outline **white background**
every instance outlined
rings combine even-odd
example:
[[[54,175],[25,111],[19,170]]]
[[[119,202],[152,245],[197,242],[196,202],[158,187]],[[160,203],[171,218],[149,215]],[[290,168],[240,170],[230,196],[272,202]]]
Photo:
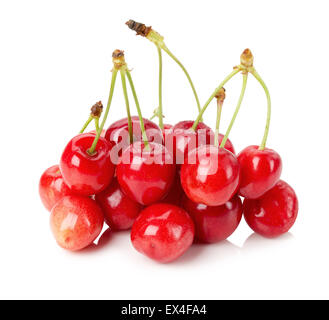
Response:
[[[329,298],[328,213],[328,123],[329,115],[328,92],[329,26],[327,1],[142,1],[0,1],[0,47],[1,154],[0,289],[0,298],[65,298],[146,299],[170,298],[185,299],[272,298]],[[46,168],[57,163],[64,147],[70,138],[78,132],[88,115],[90,106],[100,99],[106,104],[110,84],[111,54],[115,48],[124,49],[145,116],[149,117],[157,104],[158,65],[156,47],[147,40],[136,36],[123,23],[130,18],[150,24],[164,36],[166,44],[184,63],[194,80],[200,99],[203,104],[214,89],[239,61],[241,51],[249,46],[255,57],[255,66],[269,87],[273,104],[273,114],[268,145],[282,155],[284,168],[282,178],[292,185],[298,194],[300,205],[299,218],[290,233],[276,240],[266,240],[255,236],[243,221],[234,235],[224,242],[207,246],[195,246],[176,262],[168,265],[160,265],[137,253],[131,246],[128,232],[114,234],[103,248],[76,253],[65,252],[56,245],[49,228],[49,213],[43,208],[38,195],[38,178]],[[266,99],[261,87],[250,77],[245,98],[231,137],[237,151],[250,144],[259,144],[262,138],[266,115]],[[173,123],[197,117],[195,101],[184,75],[175,63],[164,54],[163,100],[166,118],[165,122]],[[228,96],[223,111],[222,129],[226,129],[237,100],[242,80],[238,75],[226,87]],[[108,123],[125,116],[125,109],[120,81],[117,85]],[[204,121],[214,128],[215,122],[215,104],[211,103]]]

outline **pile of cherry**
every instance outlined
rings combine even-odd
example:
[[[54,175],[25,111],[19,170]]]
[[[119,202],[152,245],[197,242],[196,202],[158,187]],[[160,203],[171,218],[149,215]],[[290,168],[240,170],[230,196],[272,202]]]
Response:
[[[298,202],[294,190],[285,182],[281,180],[282,162],[278,153],[265,147],[269,126],[270,100],[267,88],[253,66],[253,59],[250,50],[245,50],[241,57],[241,63],[216,89],[200,112],[196,121],[182,121],[173,126],[163,124],[161,95],[159,95],[159,107],[155,113],[159,118],[159,125],[142,117],[135,88],[122,51],[116,50],[113,54],[114,65],[109,100],[100,126],[99,121],[104,107],[100,101],[92,107],[90,116],[80,133],[72,138],[63,151],[59,164],[51,167],[44,172],[40,180],[39,191],[42,202],[51,213],[50,222],[54,237],[61,247],[73,251],[80,250],[92,244],[102,231],[104,220],[112,231],[131,230],[131,241],[136,250],[153,259],[163,263],[173,261],[182,255],[194,242],[213,243],[227,239],[237,228],[243,216],[252,230],[266,237],[275,237],[287,232],[295,222],[298,211]],[[228,137],[242,101],[246,85],[248,73],[254,75],[263,87],[268,99],[268,115],[262,144],[249,146],[236,155],[234,148]],[[225,95],[224,84],[237,73],[243,74],[243,84],[238,104],[227,132],[224,136],[218,132],[220,115]],[[120,73],[126,103],[127,117],[111,124],[107,130],[103,129],[111,104],[116,77]],[[213,98],[217,98],[217,119],[215,132],[201,121],[203,114]],[[139,116],[131,116],[126,85],[126,78],[130,84]],[[95,124],[95,130],[88,133],[82,133],[93,120]],[[130,23],[130,27],[135,30],[142,27]],[[154,42],[160,51],[162,42]],[[153,30],[140,29],[147,35]],[[161,91],[161,79],[159,79],[159,94]]]

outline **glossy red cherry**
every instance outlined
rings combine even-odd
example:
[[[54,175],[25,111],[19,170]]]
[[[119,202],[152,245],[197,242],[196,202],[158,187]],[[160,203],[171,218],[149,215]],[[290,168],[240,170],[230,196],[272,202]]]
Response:
[[[258,146],[249,146],[240,152],[237,157],[240,164],[240,187],[239,194],[245,198],[256,199],[272,188],[280,179],[282,168],[282,163],[281,158],[278,153],[271,149],[266,148],[260,151]]]
[[[91,244],[95,240],[102,230],[104,220],[102,212],[100,208],[95,201],[89,198],[75,195],[70,195],[63,198],[56,203],[51,212],[50,223],[53,234],[57,242],[62,248],[73,251],[81,250]]]
[[[116,178],[114,178],[111,183],[109,187],[95,196],[96,201],[102,209],[104,214],[106,223],[114,230],[126,230],[131,228],[136,218],[139,214],[142,208],[142,206],[136,202],[130,199],[121,189],[118,183]]]
[[[204,145],[189,152],[187,161],[182,165],[181,172],[181,180],[182,186],[187,196],[193,201],[197,203],[202,203],[211,206],[217,206],[225,204],[229,200],[230,200],[237,190],[239,182],[239,164],[235,156],[230,152],[223,148],[219,148],[212,145]]]
[[[298,211],[298,199],[293,189],[284,181],[280,180],[273,188],[257,199],[245,199],[243,205],[245,219],[251,229],[263,236],[268,237],[275,237],[285,233],[292,227],[297,217]]]
[[[49,212],[51,210],[58,200],[67,195],[73,194],[68,186],[66,185],[64,181],[58,165],[54,165],[46,170],[42,175],[39,182],[39,194],[43,204]]]
[[[121,155],[123,150],[130,145],[129,131],[128,124],[128,118],[123,118],[111,124],[106,131],[105,136],[106,140],[113,142],[119,149],[120,147],[119,154]],[[162,144],[163,140],[163,136],[160,128],[153,122],[147,119],[143,118],[144,125],[147,137],[149,142],[154,142]],[[143,141],[139,117],[137,116],[131,116],[133,136],[134,141]]]
[[[179,257],[190,247],[193,242],[194,236],[194,225],[192,220],[188,214],[182,209],[173,205],[160,203],[158,204],[154,204],[143,210],[136,220],[132,228],[131,237],[132,243],[136,250],[149,257],[150,258],[162,263],[171,262]]]
[[[228,138],[227,140],[224,147],[225,149],[233,153],[234,154],[235,154],[235,150],[233,145],[231,141]],[[218,145],[220,145],[224,137],[224,135],[219,133],[218,136]],[[212,142],[211,144],[213,144]]]
[[[123,152],[121,160],[117,167],[116,173],[117,175],[118,181],[124,192],[133,200],[143,205],[148,205],[158,201],[164,197],[169,191],[174,179],[176,170],[173,161],[172,156],[164,146],[156,143],[149,143],[149,147],[147,149],[143,142],[136,142],[131,145]]]
[[[182,206],[190,215],[194,221],[196,237],[200,242],[209,243],[213,243],[227,239],[237,228],[242,218],[242,204],[241,200],[238,196],[234,196],[231,200],[220,206],[209,206],[194,202],[184,195],[182,198]]]
[[[115,168],[110,159],[110,147],[108,142],[104,138],[100,137],[98,141],[94,155],[89,155],[88,150],[92,144],[95,138],[95,135],[91,133],[85,133],[75,137],[69,142],[65,148],[60,161],[60,167],[65,183],[76,193],[82,195],[90,195],[95,194],[105,189],[110,183],[113,177]]]
[[[201,145],[210,144],[213,137],[213,132],[210,127],[209,127],[202,122],[199,122],[195,132],[192,128],[194,121],[181,121],[172,128],[172,132],[167,135],[166,142],[166,146],[168,150],[172,152],[175,158],[176,164],[183,164],[185,157],[188,153],[188,152]]]

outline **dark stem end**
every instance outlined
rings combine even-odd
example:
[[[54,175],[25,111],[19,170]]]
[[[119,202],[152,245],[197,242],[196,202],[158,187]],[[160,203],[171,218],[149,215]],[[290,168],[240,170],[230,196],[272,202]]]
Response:
[[[141,23],[135,21],[130,19],[130,20],[126,22],[126,24],[131,30],[135,31],[137,35],[140,35],[146,38],[152,29],[152,27],[150,26],[146,26],[145,24]]]

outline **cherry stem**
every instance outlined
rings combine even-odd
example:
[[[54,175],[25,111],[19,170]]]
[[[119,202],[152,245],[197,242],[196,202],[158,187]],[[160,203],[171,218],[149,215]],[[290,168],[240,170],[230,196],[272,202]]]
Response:
[[[201,110],[199,114],[192,127],[193,130],[195,131],[197,127],[199,122],[201,121],[202,117],[208,106],[213,99],[217,94],[220,89],[234,76],[242,70],[239,68],[235,68],[220,84],[215,90],[205,104]]]
[[[220,145],[220,148],[223,148],[225,145],[229,135],[234,123],[238,113],[240,109],[241,104],[244,97],[245,92],[247,83],[248,74],[247,72],[243,74],[243,82],[239,99],[234,113],[228,128],[224,137]]]
[[[90,123],[94,118],[91,116],[89,116],[88,120],[87,120],[82,128],[79,133],[79,134],[83,133]]]
[[[199,114],[201,111],[201,107],[199,99],[195,88],[191,78],[185,67],[183,65],[173,54],[166,46],[162,41],[162,43],[161,48],[179,65],[185,74],[189,82],[191,87],[197,104]],[[202,119],[202,114],[201,117]]]
[[[128,127],[129,133],[130,143],[133,143],[133,138],[132,123],[130,111],[129,102],[127,91],[126,80],[126,72],[125,70],[126,66],[124,66],[120,68],[121,79],[122,81],[122,85],[124,96],[126,107],[127,116],[128,122]]]
[[[94,120],[96,131],[97,133],[99,130],[99,118],[97,117],[95,117]]]
[[[142,132],[142,136],[145,148],[147,149],[149,148],[149,144],[145,128],[143,119],[139,102],[137,96],[136,92],[131,75],[129,70],[127,69],[126,68],[125,72],[127,76],[133,95],[136,106],[137,111],[140,123],[141,130]]]
[[[219,128],[221,116],[223,104],[223,100],[219,99],[217,99],[217,110],[216,125],[214,141],[214,145],[217,147],[219,142],[218,139],[219,132]]]
[[[98,132],[97,133],[92,145],[88,151],[89,154],[92,155],[95,153],[95,150],[102,131],[104,127],[110,108],[113,96],[114,89],[116,80],[116,78],[118,71],[116,68],[114,68],[112,73],[111,86],[108,101],[106,109]]]
[[[158,115],[159,119],[159,126],[162,131],[164,129],[163,124],[163,117],[162,98],[162,54],[161,49],[157,44],[157,48],[159,60],[159,99]]]
[[[256,78],[263,88],[265,92],[267,99],[267,116],[265,129],[264,134],[259,150],[264,150],[265,148],[268,135],[269,131],[271,115],[271,100],[270,96],[269,91],[266,85],[260,76],[254,68],[253,69],[251,72],[252,75]]]

